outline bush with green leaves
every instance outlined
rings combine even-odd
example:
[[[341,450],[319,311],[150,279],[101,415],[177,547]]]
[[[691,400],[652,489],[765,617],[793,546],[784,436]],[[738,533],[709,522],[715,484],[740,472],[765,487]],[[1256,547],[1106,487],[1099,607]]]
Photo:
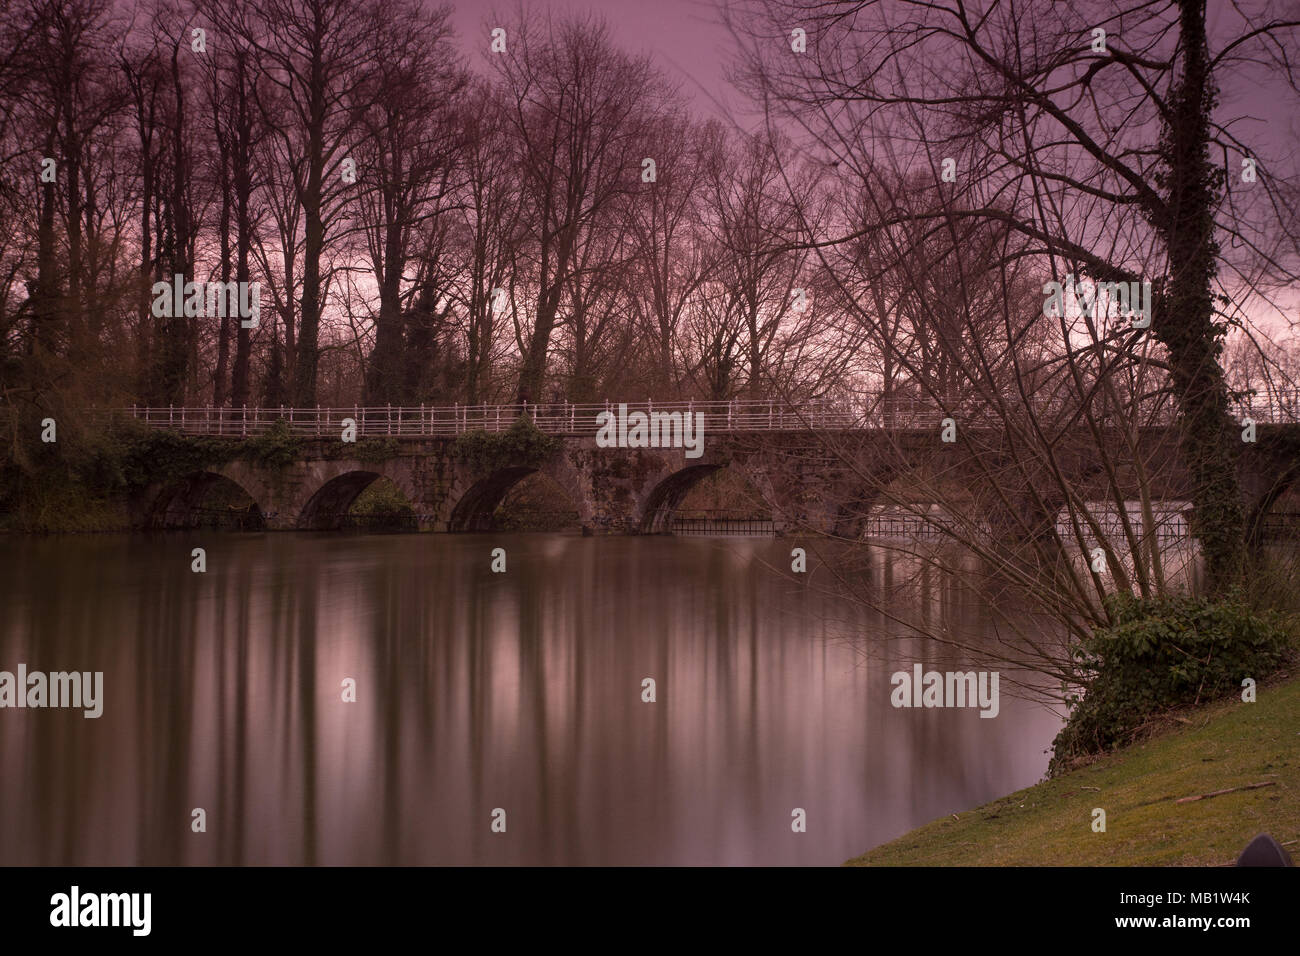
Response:
[[[87,463],[80,471],[83,481],[96,488],[140,488],[151,484],[175,481],[197,472],[214,468],[236,459],[243,459],[270,469],[282,469],[303,456],[303,441],[292,435],[286,422],[278,421],[262,433],[242,439],[189,436],[128,421],[100,437],[86,455]]]
[[[350,514],[364,517],[387,516],[413,516],[414,512],[409,502],[398,487],[389,480],[380,479],[375,481],[362,491],[354,501],[350,509]]]
[[[236,456],[267,468],[281,469],[289,466],[304,456],[304,441],[291,433],[289,425],[284,419],[278,419],[270,428],[263,432],[243,440],[234,450]]]
[[[559,439],[546,435],[538,429],[529,416],[521,415],[506,432],[495,433],[479,430],[464,433],[456,437],[453,454],[477,472],[490,472],[513,467],[537,467],[560,447]]]
[[[1152,717],[1168,709],[1192,705],[1240,691],[1244,678],[1259,680],[1276,671],[1294,652],[1294,622],[1272,612],[1260,612],[1236,597],[1213,601],[1182,596],[1146,601],[1119,594],[1108,601],[1113,625],[1096,631],[1075,653],[1080,666],[1089,677],[1083,695],[1069,698],[1070,716],[1054,742],[1050,774],[1067,768],[1077,758],[1109,750],[1137,739]]]
[[[385,462],[399,455],[401,451],[401,444],[396,438],[364,438],[354,444],[350,451],[340,452],[342,456],[354,458],[359,461],[372,464]]]
[[[79,426],[73,421],[60,430],[58,443],[33,443],[21,458],[11,450],[0,462],[0,528],[33,531],[102,529],[107,520],[98,513],[129,494],[152,485],[173,483],[197,472],[215,469],[238,458],[278,472],[304,456],[304,441],[290,433],[288,424],[280,420],[260,434],[241,439],[185,435],[170,430],[154,428],[132,419],[119,419],[104,427]],[[62,516],[56,523],[48,516],[57,512]],[[91,517],[79,516],[78,511],[95,512]],[[119,523],[126,520],[124,511],[117,519]]]

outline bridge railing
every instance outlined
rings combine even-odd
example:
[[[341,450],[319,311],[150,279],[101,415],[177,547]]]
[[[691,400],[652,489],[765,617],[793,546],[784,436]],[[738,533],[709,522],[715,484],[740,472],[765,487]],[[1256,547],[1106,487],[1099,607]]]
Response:
[[[294,435],[338,437],[348,420],[355,425],[357,437],[387,437],[452,436],[475,430],[506,431],[523,415],[529,416],[537,428],[547,434],[593,435],[600,429],[603,412],[619,417],[620,403],[583,404],[567,403],[539,404],[524,403],[507,405],[395,406],[232,408],[190,407],[132,407],[123,413],[151,426],[197,435],[240,437],[261,434],[282,421]],[[703,422],[705,432],[791,430],[814,428],[844,429],[861,426],[859,415],[818,401],[797,405],[778,402],[687,402],[625,403],[626,414],[693,415],[695,422]]]
[[[538,429],[552,435],[595,435],[600,427],[602,413],[652,414],[693,415],[696,422],[702,421],[706,433],[728,432],[875,429],[936,427],[947,416],[967,426],[972,424],[999,425],[998,412],[986,404],[969,402],[945,409],[932,400],[893,397],[855,408],[827,401],[792,403],[773,401],[590,403],[428,406],[274,407],[215,408],[211,407],[137,407],[107,414],[125,414],[149,425],[194,435],[241,437],[261,434],[282,421],[297,436],[339,437],[347,419],[354,423],[357,437],[426,437],[453,436],[475,430],[498,432],[509,429],[522,415],[529,415]],[[1238,421],[1248,417],[1258,424],[1300,423],[1300,389],[1240,404],[1232,410]],[[1177,410],[1167,401],[1142,416],[1142,424],[1171,424]],[[1037,413],[1050,419],[1070,414],[1069,409],[1047,401]]]

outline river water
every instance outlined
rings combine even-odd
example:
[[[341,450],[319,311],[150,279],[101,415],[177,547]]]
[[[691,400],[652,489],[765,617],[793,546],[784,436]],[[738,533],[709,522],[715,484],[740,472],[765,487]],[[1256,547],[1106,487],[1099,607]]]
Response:
[[[0,864],[835,864],[949,812],[968,809],[1041,779],[1059,717],[1002,689],[997,719],[983,719],[977,710],[892,708],[890,674],[931,653],[887,640],[894,625],[867,609],[820,592],[815,555],[808,575],[789,575],[790,540],[550,535],[389,535],[209,533],[0,539],[0,670],[103,672],[102,717],[87,719],[79,709],[0,708]],[[978,624],[986,609],[964,605],[946,610]],[[206,572],[192,572],[194,547],[205,548]],[[504,549],[505,572],[492,571],[494,548]],[[936,607],[950,602],[936,582]]]

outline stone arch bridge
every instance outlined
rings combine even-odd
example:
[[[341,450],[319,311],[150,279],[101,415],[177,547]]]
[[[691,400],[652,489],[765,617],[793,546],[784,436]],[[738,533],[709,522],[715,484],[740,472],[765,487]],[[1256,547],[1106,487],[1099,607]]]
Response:
[[[969,490],[989,486],[990,469],[1011,465],[1014,449],[996,427],[974,424],[960,428],[957,442],[940,441],[941,412],[912,406],[869,420],[816,403],[794,406],[763,402],[622,405],[621,415],[697,415],[703,429],[701,447],[611,447],[599,440],[603,412],[617,419],[620,406],[455,406],[451,408],[253,409],[132,409],[137,420],[186,433],[239,438],[262,433],[280,421],[299,439],[300,454],[288,466],[268,467],[240,459],[142,490],[131,506],[138,526],[155,528],[188,526],[212,486],[225,478],[252,497],[268,529],[325,530],[336,527],[356,497],[377,478],[389,478],[411,504],[421,530],[447,532],[491,530],[493,512],[515,484],[534,472],[547,476],[568,496],[586,533],[655,533],[669,530],[674,512],[697,481],[722,468],[734,469],[754,489],[777,532],[811,531],[856,537],[885,485],[943,492],[961,505],[976,509],[995,528],[1019,537],[1048,529],[1062,504],[1023,476],[977,501]],[[1111,480],[1138,488],[1140,475],[1155,498],[1186,501],[1190,493],[1189,476],[1179,460],[1173,426],[1157,422],[1141,430],[1141,463],[1117,457],[1118,469],[1095,461],[1096,438],[1079,430],[1061,441],[1055,459],[1075,487],[1105,499]],[[1239,467],[1254,527],[1300,475],[1300,402],[1241,410],[1257,422],[1257,442],[1244,445]],[[500,460],[486,466],[469,461],[457,437],[473,431],[504,432],[523,413],[556,441],[556,448],[539,460]],[[351,425],[357,444],[342,440]]]

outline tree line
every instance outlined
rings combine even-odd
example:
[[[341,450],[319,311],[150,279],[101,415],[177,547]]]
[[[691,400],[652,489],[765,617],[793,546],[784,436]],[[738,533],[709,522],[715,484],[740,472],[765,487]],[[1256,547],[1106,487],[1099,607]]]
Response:
[[[315,406],[583,402],[634,399],[820,398],[887,421],[903,401],[956,413],[978,404],[1018,439],[1019,472],[990,474],[991,489],[1013,482],[1028,496],[1054,468],[1057,429],[1093,428],[1102,461],[1119,426],[1140,459],[1143,425],[1173,410],[1183,457],[1196,474],[1197,531],[1217,581],[1241,573],[1246,531],[1234,406],[1249,388],[1277,397],[1296,383],[1296,347],[1286,335],[1297,274],[1297,175],[1283,143],[1243,139],[1250,106],[1221,107],[1222,83],[1264,74],[1286,92],[1298,88],[1285,48],[1298,26],[1281,6],[1261,0],[1213,36],[1201,1],[1060,6],[1032,1],[974,18],[966,5],[738,0],[717,7],[735,42],[730,78],[757,109],[750,125],[704,116],[651,58],[625,51],[597,15],[514,12],[473,38],[455,36],[449,7],[409,0],[12,0],[0,13],[0,385],[16,420],[92,406]],[[258,283],[259,320],[154,314],[152,288],[179,275],[196,282]],[[1114,311],[1054,315],[1044,308],[1044,282],[1151,283],[1148,323]],[[1065,487],[1053,499],[1083,509],[1082,491]]]
[[[787,242],[796,217],[783,175],[794,148],[762,134],[748,135],[692,115],[682,94],[648,59],[619,50],[606,23],[588,15],[505,19],[502,46],[472,69],[449,27],[450,10],[409,0],[279,0],[255,6],[233,0],[126,4],[102,0],[23,0],[7,6],[0,25],[0,220],[0,343],[5,401],[11,404],[276,405],[462,403],[767,395],[772,377],[803,394],[818,393],[845,362],[845,339],[818,327],[810,255]],[[234,318],[155,316],[150,288],[176,275],[196,282],[259,283],[262,304],[255,328]],[[807,173],[798,189],[810,194],[817,177]]]

